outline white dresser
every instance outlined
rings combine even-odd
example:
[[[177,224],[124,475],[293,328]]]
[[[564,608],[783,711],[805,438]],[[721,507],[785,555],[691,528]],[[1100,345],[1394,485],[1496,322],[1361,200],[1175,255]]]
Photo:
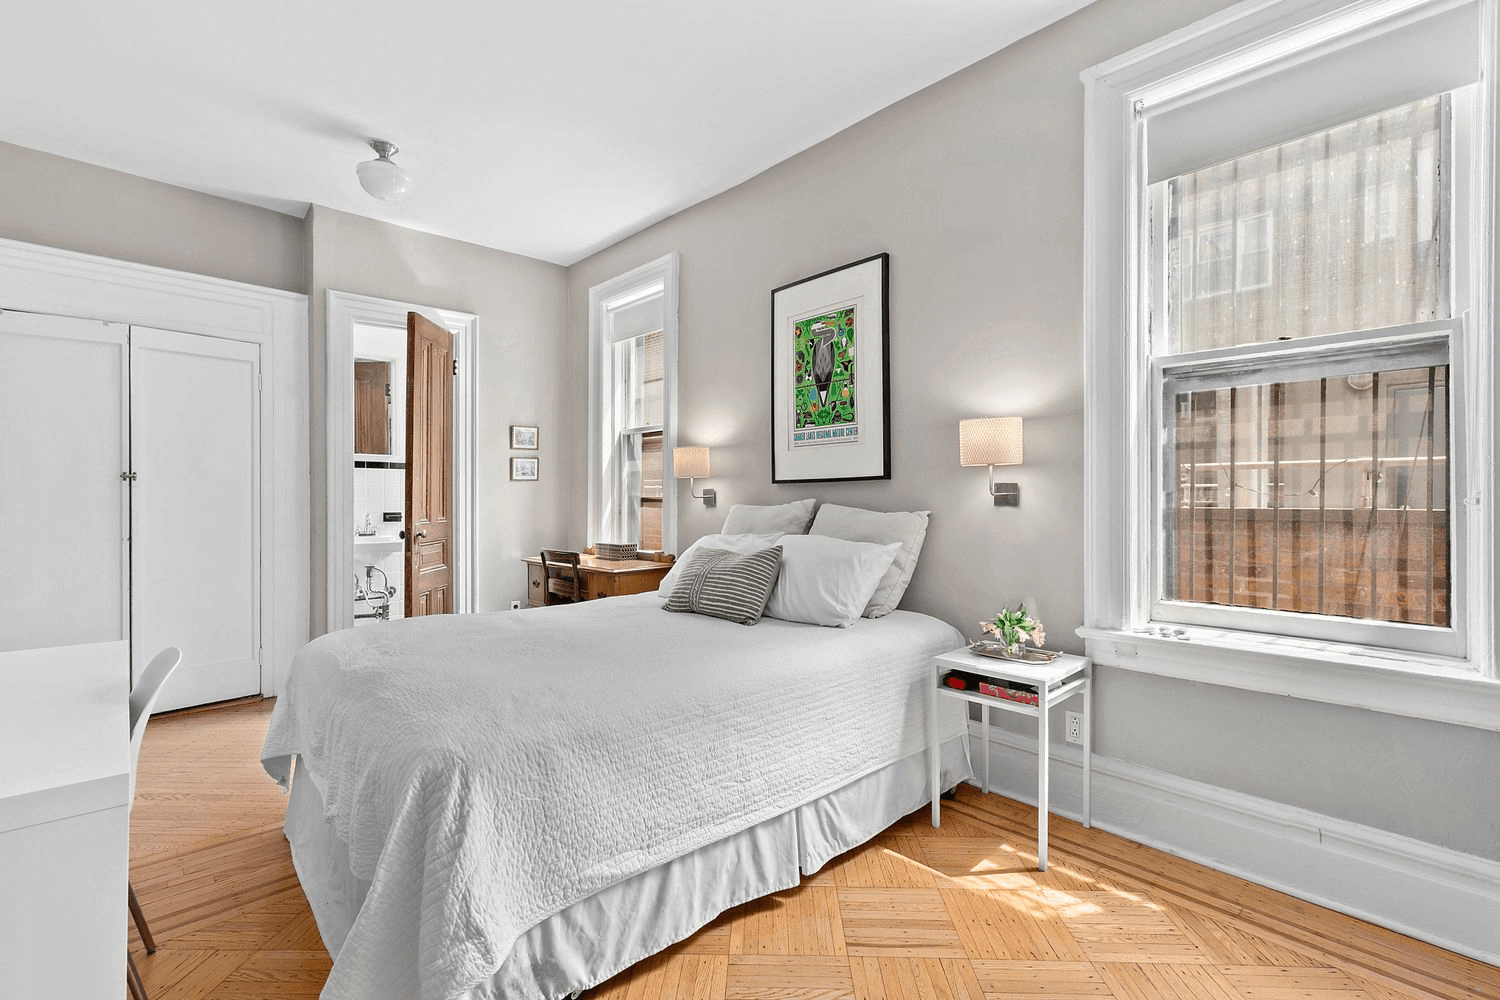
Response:
[[[0,883],[0,996],[89,1000],[122,996],[125,990],[126,900],[129,823],[128,653],[125,641],[0,653]]]

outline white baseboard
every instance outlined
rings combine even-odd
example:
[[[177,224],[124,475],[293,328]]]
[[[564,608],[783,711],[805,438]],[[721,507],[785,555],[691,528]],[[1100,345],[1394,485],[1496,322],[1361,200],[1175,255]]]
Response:
[[[1500,961],[1500,863],[1288,805],[1220,788],[1127,762],[1095,755],[1092,770],[1092,825],[1104,830],[1496,966]],[[1036,739],[991,727],[991,790],[1025,803],[1036,805]],[[1076,746],[1055,746],[1052,761],[1051,812],[1076,819],[1081,817],[1082,753]],[[977,782],[984,771],[979,723],[969,724]]]

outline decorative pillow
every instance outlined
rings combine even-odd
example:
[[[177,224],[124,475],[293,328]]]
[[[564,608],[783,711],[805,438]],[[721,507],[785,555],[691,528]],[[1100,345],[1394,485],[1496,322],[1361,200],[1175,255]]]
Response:
[[[765,611],[766,616],[817,625],[847,627],[859,618],[886,571],[902,549],[899,543],[881,544],[849,541],[828,536],[806,535],[786,535],[781,540],[782,558],[781,573]]]
[[[732,505],[722,531],[727,534],[750,533],[805,534],[812,520],[816,499],[810,498],[778,505],[760,506],[738,504]]]
[[[896,609],[910,582],[924,541],[930,515],[929,511],[883,513],[825,503],[819,509],[809,534],[831,536],[852,541],[900,544],[901,549],[863,611],[865,617],[875,618],[883,616]]]
[[[781,538],[781,533],[749,534],[711,534],[700,537],[681,554],[659,584],[658,595],[663,598],[669,598],[689,557],[704,547],[720,548],[736,553],[749,553],[764,550],[774,545]]]
[[[723,549],[705,547],[700,549],[687,561],[677,585],[663,607],[666,611],[695,613],[724,619],[744,625],[755,625],[761,617],[778,576],[783,551],[778,545],[752,553],[739,554]]]

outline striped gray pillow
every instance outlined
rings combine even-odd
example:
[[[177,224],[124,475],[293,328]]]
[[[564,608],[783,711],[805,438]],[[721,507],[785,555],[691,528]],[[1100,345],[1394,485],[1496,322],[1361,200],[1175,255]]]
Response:
[[[721,618],[745,625],[755,625],[761,617],[778,576],[782,555],[780,545],[751,553],[739,554],[725,549],[706,547],[698,549],[681,569],[681,575],[663,607],[666,611],[695,613]]]

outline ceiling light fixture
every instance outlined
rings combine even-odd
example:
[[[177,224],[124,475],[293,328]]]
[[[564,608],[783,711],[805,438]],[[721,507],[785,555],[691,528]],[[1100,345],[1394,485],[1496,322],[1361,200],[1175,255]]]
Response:
[[[359,163],[355,169],[361,186],[370,196],[383,201],[397,201],[409,194],[412,186],[411,176],[390,158],[399,151],[397,146],[387,140],[373,139],[368,142],[377,155],[376,159]]]

